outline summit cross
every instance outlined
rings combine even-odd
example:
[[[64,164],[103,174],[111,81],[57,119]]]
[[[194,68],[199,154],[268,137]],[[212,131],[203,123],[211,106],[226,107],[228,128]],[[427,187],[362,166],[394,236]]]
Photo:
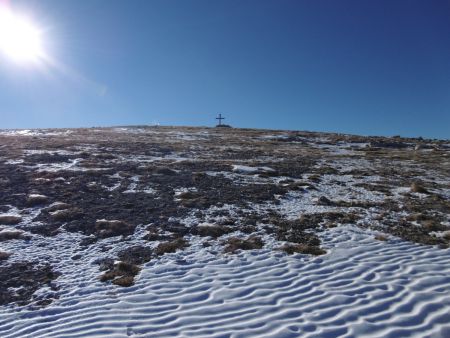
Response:
[[[226,119],[224,117],[223,118],[221,113],[219,113],[217,118],[215,119],[219,120],[219,125],[218,123],[219,126],[222,125],[222,120]]]

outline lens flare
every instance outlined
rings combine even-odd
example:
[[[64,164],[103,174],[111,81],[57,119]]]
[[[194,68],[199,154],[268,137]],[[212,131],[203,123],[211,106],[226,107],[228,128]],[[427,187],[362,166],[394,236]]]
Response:
[[[17,15],[7,8],[0,8],[0,51],[9,58],[15,62],[24,63],[36,62],[43,58],[44,54],[42,42],[42,35],[40,30],[30,21],[23,17]]]

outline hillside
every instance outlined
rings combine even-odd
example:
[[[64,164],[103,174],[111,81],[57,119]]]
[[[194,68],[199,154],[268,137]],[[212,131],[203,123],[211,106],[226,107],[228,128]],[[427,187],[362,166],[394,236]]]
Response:
[[[286,337],[387,336],[446,337],[450,332],[450,141],[377,137],[322,133],[222,128],[160,127],[134,127],[0,131],[0,337],[73,337],[95,335],[101,336],[172,337]]]

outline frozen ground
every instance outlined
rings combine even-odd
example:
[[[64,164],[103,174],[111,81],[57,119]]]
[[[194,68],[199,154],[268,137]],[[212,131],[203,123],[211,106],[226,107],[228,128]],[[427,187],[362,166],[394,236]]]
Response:
[[[0,337],[385,337],[450,337],[450,148],[448,142],[434,140],[366,137],[302,132],[196,128],[142,127],[104,129],[0,131]]]

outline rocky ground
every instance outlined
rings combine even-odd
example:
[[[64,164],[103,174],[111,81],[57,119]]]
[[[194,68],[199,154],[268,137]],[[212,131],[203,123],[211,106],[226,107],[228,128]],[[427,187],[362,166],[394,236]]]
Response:
[[[62,253],[69,255],[74,264],[93,251],[98,256],[89,263],[97,269],[99,281],[125,287],[133,285],[145,263],[159,260],[174,252],[187,249],[195,243],[209,252],[231,255],[240,250],[268,249],[279,250],[288,254],[298,253],[320,255],[326,252],[321,246],[321,232],[329,228],[352,224],[364,229],[376,230],[377,240],[388,241],[393,237],[446,249],[450,243],[450,141],[394,137],[390,138],[304,132],[217,128],[144,127],[0,131],[0,305],[19,305],[46,306],[57,298],[67,269],[67,263],[61,269]],[[59,248],[60,238],[68,240]]]

